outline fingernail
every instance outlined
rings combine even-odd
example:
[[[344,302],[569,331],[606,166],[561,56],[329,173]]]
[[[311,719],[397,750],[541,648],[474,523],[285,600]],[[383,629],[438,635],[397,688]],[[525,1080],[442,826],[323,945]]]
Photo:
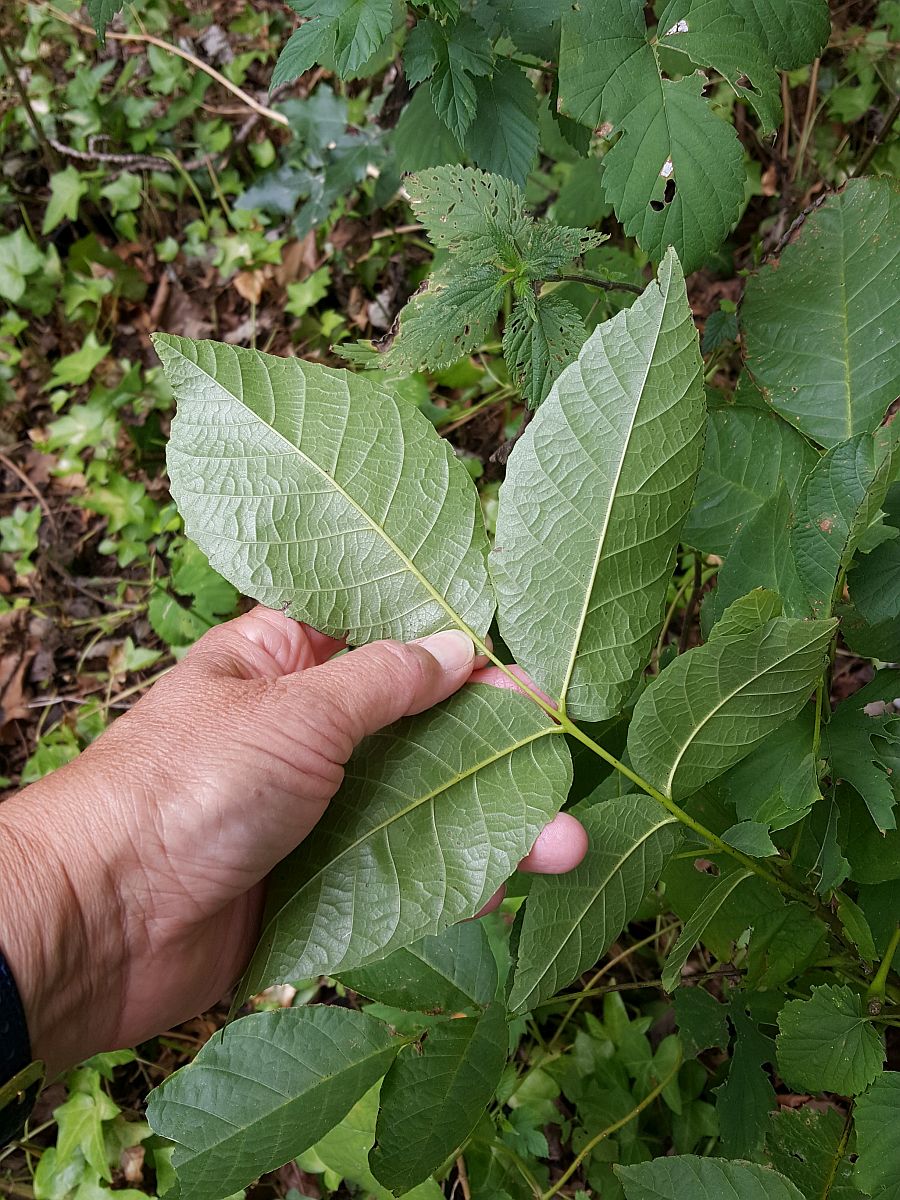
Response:
[[[445,671],[456,672],[470,666],[474,660],[475,650],[472,640],[460,630],[449,630],[440,632],[418,640],[417,644],[428,651],[439,663]]]

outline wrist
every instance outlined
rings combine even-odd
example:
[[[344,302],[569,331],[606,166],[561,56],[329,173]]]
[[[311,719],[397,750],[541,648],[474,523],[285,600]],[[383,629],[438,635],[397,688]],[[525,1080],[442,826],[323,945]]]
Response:
[[[48,1077],[111,1044],[122,1000],[116,991],[122,978],[124,956],[113,863],[100,853],[95,818],[100,797],[86,795],[80,787],[80,769],[77,761],[0,804],[0,946],[13,975],[26,1013],[33,1056],[46,1062]]]

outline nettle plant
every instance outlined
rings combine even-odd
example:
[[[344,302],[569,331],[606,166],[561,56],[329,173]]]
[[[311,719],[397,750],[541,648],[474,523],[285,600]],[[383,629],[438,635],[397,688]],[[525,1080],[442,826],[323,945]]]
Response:
[[[749,279],[740,317],[748,369],[733,396],[707,405],[698,340],[677,255],[671,248],[636,302],[596,329],[555,381],[510,454],[491,548],[470,475],[426,418],[387,379],[161,333],[154,342],[178,401],[167,457],[172,490],[190,536],[234,587],[353,644],[460,628],[505,673],[515,660],[535,683],[518,691],[471,684],[443,704],[367,740],[349,762],[343,787],[314,835],[283,863],[272,882],[264,934],[236,997],[236,1007],[272,983],[328,977],[372,1004],[302,1006],[238,1018],[150,1097],[152,1128],[175,1143],[174,1164],[184,1200],[221,1200],[292,1157],[307,1162],[338,1128],[369,1152],[362,1186],[375,1195],[440,1196],[436,1179],[462,1160],[474,1197],[550,1197],[566,1186],[602,1141],[657,1101],[673,1113],[675,1155],[624,1140],[607,1162],[603,1193],[628,1197],[800,1197],[892,1195],[900,1172],[900,1074],[885,1070],[885,1038],[900,1021],[900,983],[890,970],[900,936],[900,839],[895,818],[900,762],[900,672],[885,665],[861,691],[831,705],[833,665],[846,648],[885,664],[900,658],[900,492],[896,428],[884,418],[897,393],[900,195],[890,180],[856,179],[813,212],[780,258]],[[515,1089],[508,1068],[524,1026],[602,957],[653,889],[658,911],[674,911],[682,924],[658,985],[674,995],[676,1031],[651,1046],[648,1021],[614,1035],[634,1081],[621,1119],[587,1138],[560,1179],[522,1163],[503,1138],[503,1105]],[[505,182],[458,169],[419,180],[424,220],[451,257],[435,289],[412,301],[393,345],[428,349],[414,329],[439,314],[452,274],[492,273],[492,305],[507,286],[523,304],[594,235],[533,222]],[[504,881],[571,793],[591,839],[585,861],[569,875],[534,878],[507,940],[470,919]],[[679,655],[661,642],[679,548],[718,577],[702,606],[703,643]],[[731,1050],[713,1118],[696,1114],[698,1054]],[[794,1091],[842,1097],[833,1106],[776,1115],[772,1072]],[[723,972],[693,969],[697,948]]]

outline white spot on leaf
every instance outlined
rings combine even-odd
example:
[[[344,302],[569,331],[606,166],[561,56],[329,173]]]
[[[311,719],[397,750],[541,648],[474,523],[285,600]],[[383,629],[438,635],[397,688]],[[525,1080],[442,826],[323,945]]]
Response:
[[[668,37],[676,34],[689,32],[689,27],[688,23],[685,19],[681,19],[669,29],[666,32],[665,36]]]
[[[660,171],[660,176],[663,178],[668,179],[672,174],[674,170],[674,166],[671,157],[668,157],[664,163]]]

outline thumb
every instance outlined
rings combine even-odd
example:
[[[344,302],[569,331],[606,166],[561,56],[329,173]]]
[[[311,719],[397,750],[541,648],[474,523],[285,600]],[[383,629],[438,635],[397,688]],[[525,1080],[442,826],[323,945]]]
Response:
[[[307,703],[329,715],[334,731],[344,736],[352,748],[363,738],[403,717],[424,711],[457,691],[470,676],[475,662],[475,648],[469,637],[457,629],[437,633],[411,643],[385,641],[369,644],[304,672],[300,677],[301,690]]]

